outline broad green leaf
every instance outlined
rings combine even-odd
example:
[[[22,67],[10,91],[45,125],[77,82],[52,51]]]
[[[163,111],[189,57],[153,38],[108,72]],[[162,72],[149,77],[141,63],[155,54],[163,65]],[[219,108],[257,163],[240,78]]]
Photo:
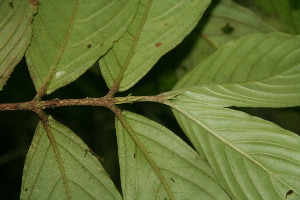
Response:
[[[190,1],[184,0],[167,0],[163,1],[157,0],[141,0],[135,18],[122,38],[115,43],[113,48],[100,60],[100,68],[107,84],[110,88],[116,82],[120,82],[118,90],[123,91],[128,89],[141,79],[153,66],[157,62],[160,57],[180,43],[183,39],[195,26],[210,2],[210,0],[194,0]]]
[[[139,115],[128,112],[123,112],[125,120],[125,125],[118,121],[116,125],[118,142],[123,196],[125,200],[140,199],[156,199],[158,200],[169,199],[229,199],[228,196],[216,181],[208,164],[200,159],[199,155],[172,132],[159,124]]]
[[[33,1],[15,0],[16,1],[8,0],[1,0],[0,3],[0,90],[1,90],[10,76],[15,67],[23,57],[28,45],[29,45],[32,34],[32,22],[33,16],[36,12],[38,7]]]
[[[99,57],[105,54],[115,41],[119,39],[125,31],[136,11],[137,0],[125,0],[121,1],[117,0],[67,0],[63,1],[59,0],[41,0],[39,10],[34,20],[34,36],[30,47],[27,52],[26,57],[28,63],[31,76],[37,90],[45,90],[48,94],[59,88],[68,84],[76,79],[95,63]]]
[[[284,31],[290,33],[296,34],[300,33],[300,4],[299,0],[262,0],[264,1],[258,0],[238,0],[241,2],[251,9],[259,14],[267,21],[273,26],[276,27],[282,31]]]
[[[175,110],[175,115],[181,126],[195,147],[197,151],[207,159],[221,185],[228,193],[232,199],[253,199],[257,200],[261,199],[265,200],[284,199],[300,199],[300,136],[279,127],[272,123],[239,111],[235,111],[225,108],[204,104],[197,99],[187,100],[184,96],[178,95],[170,104]]]
[[[236,106],[259,107],[284,107],[300,105],[300,37],[292,36],[279,33],[272,33],[270,34],[255,34],[230,42],[225,45],[203,62],[201,63],[179,81],[174,90],[180,91],[185,93],[186,97],[197,98],[204,103],[213,104],[217,104],[221,106]]]
[[[89,152],[91,152],[88,147],[80,138],[67,128],[53,119],[49,118],[49,123],[51,139],[49,139],[47,132],[41,123],[38,124],[33,140],[26,158],[24,169],[21,195],[21,199],[34,199],[38,200],[47,199],[47,200],[51,199],[55,200],[60,199],[76,199],[80,200],[97,199],[121,199],[121,197],[114,185],[97,158]]]
[[[187,57],[182,61],[181,66],[178,70],[178,74],[180,77],[188,71],[189,71],[223,45],[229,41],[245,36],[249,34],[259,32],[263,33],[275,31],[276,30],[265,22],[257,15],[250,10],[233,2],[230,0],[222,0],[214,7],[213,7],[211,12],[206,14],[208,19],[203,26],[203,22],[201,20],[197,27],[191,34],[189,38],[194,41],[192,48],[187,51],[190,51]]]

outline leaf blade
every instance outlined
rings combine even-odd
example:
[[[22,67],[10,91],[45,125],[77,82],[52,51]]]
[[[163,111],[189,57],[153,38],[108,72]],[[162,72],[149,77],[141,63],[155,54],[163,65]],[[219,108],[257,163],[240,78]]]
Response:
[[[219,186],[215,181],[206,162],[200,160],[198,155],[187,145],[170,131],[158,124],[146,118],[130,112],[123,112],[126,122],[131,128],[144,150],[138,149],[141,147],[129,136],[127,128],[119,121],[116,124],[118,140],[121,175],[122,187],[124,199],[161,199],[165,198],[178,199],[186,198],[191,199],[202,197],[206,199],[228,199],[227,195]]]
[[[300,99],[300,77],[300,64],[299,54],[300,48],[299,43],[300,39],[299,37],[287,35],[279,33],[273,33],[269,34],[254,34],[228,43],[195,68],[178,82],[174,89],[185,92],[187,96],[197,96],[201,102],[223,106],[267,107],[286,107],[299,105]]]
[[[21,199],[61,199],[62,197],[66,199],[97,199],[100,197],[112,199],[121,199],[120,195],[97,158],[90,153],[89,154],[89,149],[80,138],[67,128],[53,119],[49,118],[49,124],[52,136],[56,143],[56,145],[50,142],[45,129],[40,122],[37,127],[35,135],[27,156],[24,168],[21,195]],[[59,154],[59,161],[55,152],[56,150]]]
[[[44,90],[48,94],[65,85],[68,84],[76,79],[95,63],[98,58],[106,53],[116,39],[117,40],[122,35],[132,18],[136,8],[137,2],[133,1],[62,1],[53,0],[51,1],[41,1],[40,9],[34,21],[34,36],[32,44],[27,52],[26,57],[29,66],[29,70],[37,91]]]
[[[192,30],[208,5],[210,1],[182,1],[184,0],[171,1],[145,0],[140,3],[138,10],[138,14],[135,18],[125,34],[103,58],[101,58],[99,62],[101,71],[108,86],[111,88],[115,82],[119,82],[119,91],[123,91],[128,89],[131,87],[146,74],[162,55],[167,52],[181,42],[184,37]],[[185,14],[189,11],[189,15]]]
[[[215,5],[215,6],[211,8],[211,12],[206,13],[203,18],[207,18],[207,22],[200,22],[190,35],[189,37],[191,45],[188,47],[192,49],[181,49],[184,51],[189,51],[188,55],[184,58],[180,65],[180,67],[177,71],[178,76],[181,77],[188,72],[227,42],[234,40],[252,33],[262,33],[273,32],[277,30],[270,26],[261,18],[249,9],[245,7],[239,5],[235,3],[231,0],[222,0]]]
[[[29,2],[20,0],[16,1],[5,1],[1,1],[0,24],[0,81],[0,92],[10,76],[15,67],[19,62],[22,58],[30,42],[30,39],[32,35],[32,27],[31,23],[33,16],[37,10],[37,5],[33,5]]]
[[[294,193],[288,198],[297,199],[300,195],[299,187],[300,151],[299,144],[300,138],[295,134],[281,128],[270,122],[248,115],[244,113],[220,107],[202,104],[195,99],[192,101],[185,101],[184,97],[179,95],[170,105],[175,109],[175,115],[182,128],[192,142],[199,153],[204,155],[212,167],[215,174],[222,185],[232,198],[237,199],[284,199],[288,190],[293,190]]]

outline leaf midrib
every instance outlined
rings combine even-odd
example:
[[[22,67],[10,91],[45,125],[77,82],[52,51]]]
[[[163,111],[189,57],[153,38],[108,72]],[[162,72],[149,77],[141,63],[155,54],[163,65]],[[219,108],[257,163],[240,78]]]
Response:
[[[137,32],[137,34],[134,38],[129,52],[123,65],[120,66],[120,70],[118,75],[114,82],[118,84],[122,81],[124,75],[131,61],[131,60],[135,53],[135,50],[139,41],[141,34],[146,22],[146,19],[150,10],[152,4],[152,0],[148,0],[148,5],[145,6],[145,5],[140,2],[138,7],[143,6],[147,7],[146,8],[146,10],[145,10]],[[137,11],[133,20],[134,21],[138,13]],[[126,31],[128,32],[130,28],[130,25]],[[118,59],[117,58],[118,63],[120,63]]]
[[[61,48],[56,57],[56,59],[50,69],[46,78],[46,79],[40,88],[35,98],[37,100],[41,98],[44,94],[44,93],[47,89],[48,86],[56,71],[56,69],[60,62],[64,53],[70,38],[71,33],[74,25],[75,20],[79,6],[79,0],[76,0],[75,6],[74,6],[71,17],[70,16],[70,21],[67,28],[67,33],[66,31],[65,37],[61,46]]]
[[[167,102],[163,102],[167,105],[171,107],[187,117],[187,118],[191,120],[201,127],[203,128],[211,134],[222,142],[222,143],[227,145],[251,161],[257,165],[275,179],[282,183],[282,184],[287,186],[289,188],[293,188],[290,186],[285,182],[279,178],[265,167],[261,164],[249,156],[248,155],[248,154],[242,151],[233,145],[222,137],[217,134],[207,126],[200,121],[198,120],[192,115],[188,112],[181,108],[175,104],[169,101]],[[294,192],[298,192],[294,190]]]

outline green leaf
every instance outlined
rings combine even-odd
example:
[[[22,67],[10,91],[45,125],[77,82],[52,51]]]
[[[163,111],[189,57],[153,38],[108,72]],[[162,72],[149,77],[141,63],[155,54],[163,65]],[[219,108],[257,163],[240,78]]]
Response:
[[[155,199],[159,200],[168,199],[229,199],[228,196],[216,181],[208,164],[200,159],[197,153],[172,132],[159,124],[146,118],[136,114],[128,112],[123,112],[124,117],[122,122],[118,121],[116,125],[119,151],[119,155],[121,174],[122,188],[124,199],[128,200],[137,199]]]
[[[49,94],[59,88],[68,84],[76,79],[95,63],[99,57],[105,54],[112,46],[114,41],[118,40],[124,33],[132,18],[136,11],[137,1],[127,0],[121,1],[101,0],[85,0],[77,1],[69,0],[65,1],[57,0],[41,0],[39,10],[34,21],[34,36],[30,47],[27,52],[26,57],[28,63],[31,76],[37,90],[44,91]]]
[[[121,199],[121,197],[114,185],[97,158],[90,153],[91,152],[88,147],[80,138],[67,128],[50,117],[48,121],[50,129],[49,133],[46,132],[45,128],[40,122],[38,125],[25,162],[21,195],[21,199],[36,199],[40,200],[45,199],[51,199],[55,200],[60,199],[76,199],[80,200],[85,199]]]
[[[30,42],[30,39],[32,35],[32,27],[31,23],[33,16],[37,10],[37,5],[33,4],[32,1],[16,0],[15,1],[9,0],[2,0],[0,3],[0,53],[0,90],[1,90],[10,76],[15,67],[19,62],[22,58]]]
[[[217,178],[223,187],[230,195],[234,199],[253,199],[257,200],[262,199],[286,199],[287,194],[291,193],[287,199],[300,199],[300,137],[293,133],[283,129],[272,123],[249,115],[241,112],[215,106],[203,104],[196,99],[186,101],[184,96],[178,95],[170,104],[175,110],[176,117],[185,132],[194,145],[197,151],[207,159]]]
[[[225,45],[203,62],[201,63],[179,81],[174,90],[185,93],[186,97],[197,98],[204,103],[225,106],[267,107],[284,107],[300,105],[300,37],[293,36],[277,33],[269,34],[255,34],[230,42]]]
[[[257,0],[239,0],[243,2],[248,7],[259,14],[267,21],[273,26],[276,27],[282,31],[284,31],[290,33],[296,34],[300,33],[300,4],[299,0],[275,0],[277,1],[269,0],[263,0],[265,1]]]
[[[128,89],[136,83],[150,70],[160,57],[180,43],[183,39],[195,26],[210,2],[210,0],[195,0],[191,1],[183,0],[168,0],[164,1],[156,0],[141,0],[138,9],[138,11],[132,23],[124,35],[119,41],[115,43],[113,48],[100,60],[100,68],[103,75],[108,86],[111,88],[115,82],[119,84],[119,91],[123,91]]]
[[[252,33],[260,32],[263,33],[271,32],[276,30],[265,22],[257,15],[250,10],[233,2],[230,0],[222,0],[214,7],[213,7],[211,12],[203,16],[208,18],[208,21],[200,21],[196,28],[189,37],[193,44],[192,49],[189,45],[189,49],[184,51],[189,51],[189,53],[182,62],[181,66],[178,70],[178,74],[180,77],[188,71],[189,71],[219,48],[226,43],[230,41]]]

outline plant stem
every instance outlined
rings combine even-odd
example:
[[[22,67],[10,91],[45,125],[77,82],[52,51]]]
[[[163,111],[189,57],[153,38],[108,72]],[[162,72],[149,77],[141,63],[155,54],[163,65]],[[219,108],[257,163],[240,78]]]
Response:
[[[110,109],[117,104],[131,103],[138,102],[155,102],[162,103],[175,97],[178,94],[173,92],[167,92],[169,93],[164,93],[154,96],[137,96],[117,97],[106,96],[99,98],[95,98],[73,99],[63,99],[65,100],[56,99],[44,101],[38,101],[34,100],[25,102],[13,103],[6,103],[0,104],[0,111],[7,111],[26,110],[31,111],[38,112],[45,109],[52,108],[68,106],[97,106],[106,107]]]
[[[114,105],[114,98],[107,97],[103,97],[101,98],[95,98],[75,99],[66,99],[62,100],[56,99],[45,101],[36,101],[32,100],[32,101],[16,103],[8,103],[0,104],[0,111],[8,111],[23,110],[27,110],[36,112],[38,110],[43,110],[49,108],[61,107],[66,106],[96,106],[111,107],[111,105]]]

